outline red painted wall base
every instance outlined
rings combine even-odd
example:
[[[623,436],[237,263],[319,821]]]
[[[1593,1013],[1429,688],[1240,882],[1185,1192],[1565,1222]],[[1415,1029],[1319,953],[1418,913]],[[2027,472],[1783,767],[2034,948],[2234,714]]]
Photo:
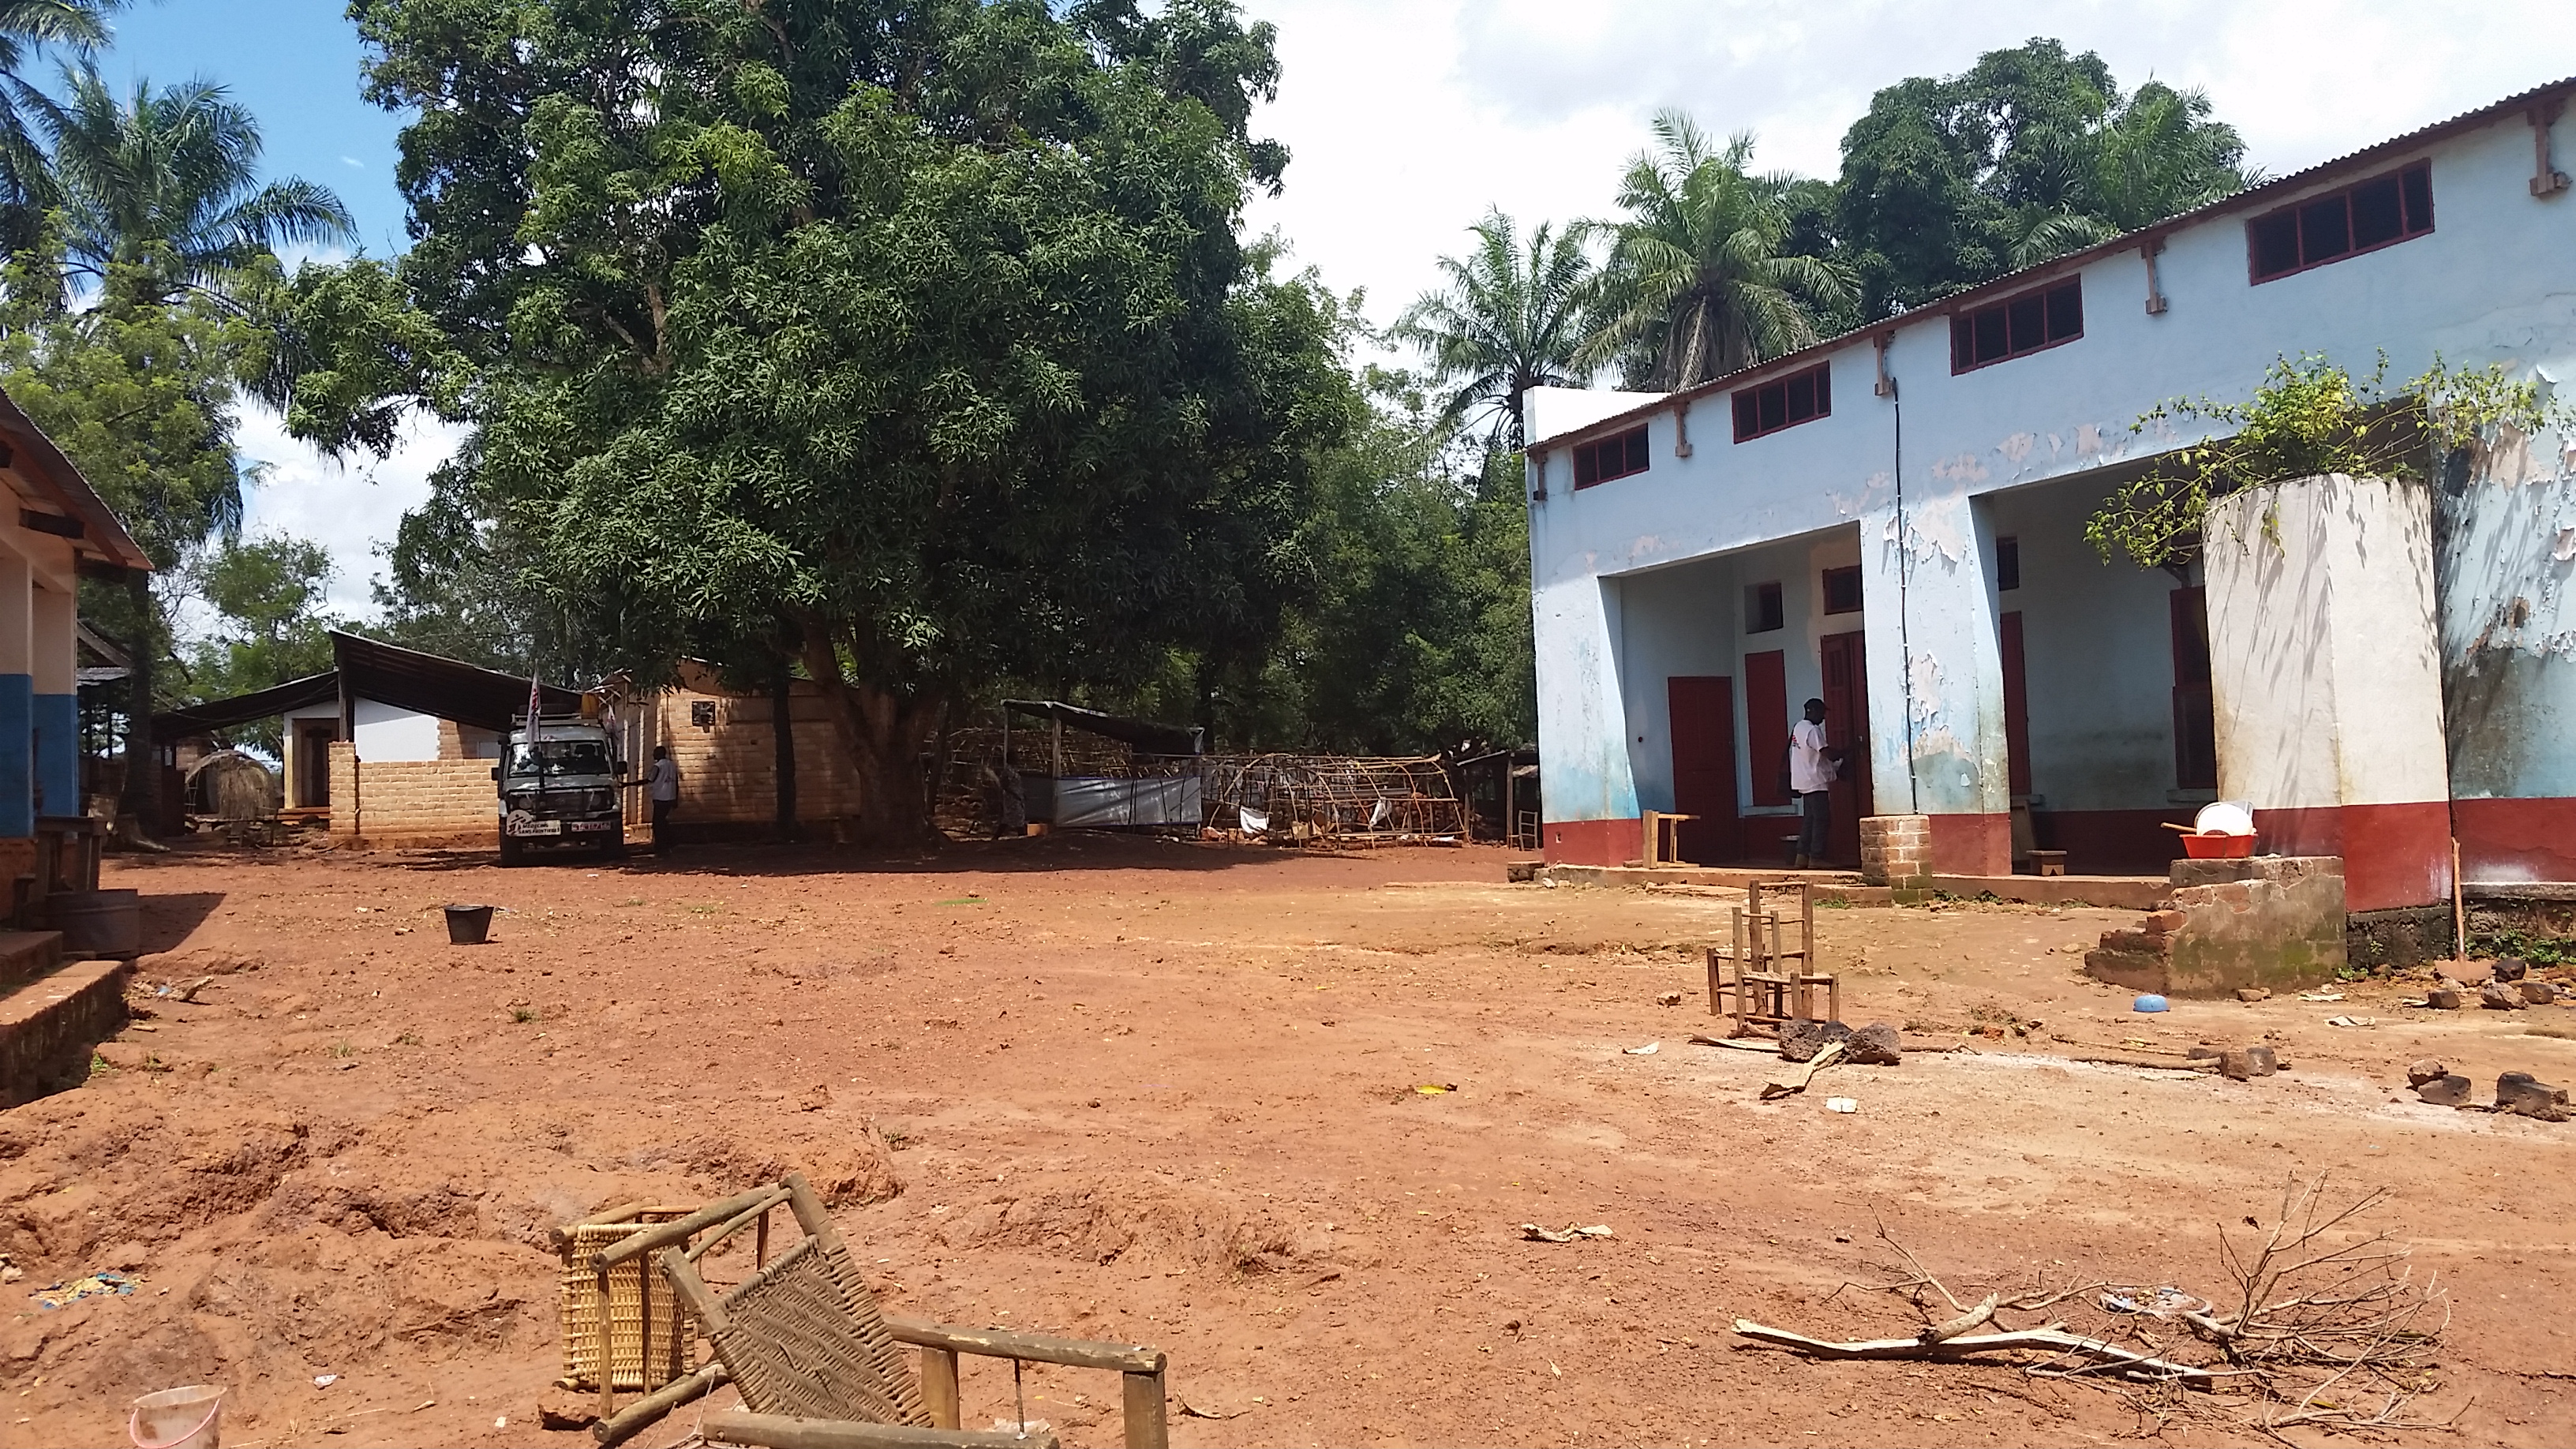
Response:
[[[2271,854],[2342,857],[2345,864],[2347,909],[2356,912],[2444,903],[2450,896],[2450,806],[2446,801],[2256,811],[2258,849]]]
[[[2004,876],[2012,874],[2010,814],[1991,814],[1935,814],[1928,817],[1931,871],[1937,875]]]
[[[1642,818],[1548,822],[1542,827],[1544,855],[1549,864],[1619,866],[1641,858],[1643,846]]]
[[[2453,820],[2460,842],[2463,879],[2474,883],[2576,882],[2576,798],[2539,798],[2535,799],[2462,799],[2453,803]]]

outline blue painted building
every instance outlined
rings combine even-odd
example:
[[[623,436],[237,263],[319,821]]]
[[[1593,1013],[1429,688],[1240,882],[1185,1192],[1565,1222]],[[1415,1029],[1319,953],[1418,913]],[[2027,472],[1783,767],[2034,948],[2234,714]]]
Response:
[[[150,569],[150,560],[78,470],[14,403],[0,393],[0,475],[11,493],[0,513],[0,872],[23,875],[33,860],[40,819],[83,814],[76,670],[77,582],[82,576],[123,578],[125,571]]]

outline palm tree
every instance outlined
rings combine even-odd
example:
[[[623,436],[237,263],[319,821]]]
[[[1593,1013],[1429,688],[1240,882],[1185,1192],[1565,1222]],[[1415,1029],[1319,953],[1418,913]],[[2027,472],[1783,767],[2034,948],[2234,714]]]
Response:
[[[120,100],[90,64],[65,69],[66,101],[30,96],[47,137],[68,223],[64,242],[69,273],[104,282],[111,268],[127,269],[147,302],[166,304],[191,289],[233,302],[227,283],[281,245],[348,242],[355,234],[347,208],[330,189],[295,177],[260,185],[262,141],[255,118],[220,85],[199,79],[158,91],[139,78],[128,99]]]
[[[1632,160],[1618,199],[1627,219],[1599,225],[1614,238],[1592,331],[1578,360],[1591,366],[1621,361],[1631,383],[1667,390],[1684,388],[1816,341],[1815,312],[1848,304],[1855,289],[1851,277],[1838,264],[1782,251],[1791,225],[1787,197],[1795,178],[1747,172],[1755,141],[1750,134],[1737,134],[1721,149],[1680,111],[1664,111],[1652,122],[1662,154],[1642,153]]]
[[[2209,120],[2213,107],[2205,91],[2198,88],[2180,91],[2151,80],[2106,114],[2082,144],[2090,149],[2089,163],[2065,205],[2053,208],[2025,207],[2008,221],[2012,262],[2022,268],[2158,223],[2259,183],[2262,173],[2241,166],[2245,145],[2233,126]]]
[[[106,16],[121,0],[0,0],[0,251],[11,255],[37,244],[44,209],[54,200],[50,169],[26,122],[25,108],[41,97],[21,76],[33,54],[50,44],[84,54],[107,42]]]
[[[1465,259],[1439,259],[1450,285],[1420,297],[1393,326],[1392,335],[1423,350],[1435,381],[1450,392],[1441,413],[1444,427],[1455,427],[1480,411],[1490,420],[1489,446],[1517,451],[1525,445],[1522,399],[1531,387],[1583,387],[1589,371],[1576,366],[1582,317],[1594,272],[1579,238],[1539,223],[1521,246],[1513,219],[1494,208],[1471,228],[1479,243]]]

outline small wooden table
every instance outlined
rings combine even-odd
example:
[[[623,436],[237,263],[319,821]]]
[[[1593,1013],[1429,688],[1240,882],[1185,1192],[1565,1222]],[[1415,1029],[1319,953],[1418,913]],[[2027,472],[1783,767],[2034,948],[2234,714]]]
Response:
[[[1678,866],[1685,864],[1678,856],[1678,827],[1681,823],[1695,821],[1701,817],[1693,814],[1645,810],[1643,814],[1643,838],[1645,862],[1648,867]]]

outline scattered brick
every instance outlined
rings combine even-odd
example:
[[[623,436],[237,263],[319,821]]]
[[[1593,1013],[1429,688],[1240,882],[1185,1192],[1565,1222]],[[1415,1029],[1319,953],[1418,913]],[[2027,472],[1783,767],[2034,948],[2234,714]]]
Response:
[[[2525,979],[2515,983],[2528,1005],[2550,1005],[2556,1000],[2557,990],[2550,982],[2536,979]]]
[[[2434,988],[2427,993],[2426,1006],[2440,1010],[2458,1010],[2463,1008],[2465,999],[2461,991],[2448,987]]]
[[[2269,988],[2250,986],[2237,988],[2235,993],[2240,1002],[2251,1003],[2267,1000],[2272,994]]]
[[[2490,982],[2480,989],[2480,1003],[2485,1009],[2504,1010],[2523,1010],[2527,1004],[2521,992],[2498,982]]]
[[[2522,980],[2528,975],[2529,965],[2525,959],[2508,957],[2498,959],[2493,963],[2491,977],[2495,982],[2513,982]]]
[[[2445,1075],[2416,1085],[2419,1097],[2428,1104],[2458,1108],[2468,1105],[2475,1085],[2468,1077],[2455,1074]]]
[[[2420,1059],[2409,1066],[2407,1071],[2409,1086],[2420,1087],[2426,1082],[2437,1080],[2449,1075],[2447,1065],[2438,1059]]]
[[[1845,1059],[1857,1064],[1880,1065],[1898,1065],[1902,1059],[1900,1035],[1896,1026],[1883,1022],[1877,1022],[1850,1032],[1845,1044]]]
[[[2552,1087],[2523,1072],[2505,1072],[2497,1080],[2495,1106],[2498,1111],[2555,1122],[2568,1121],[2569,1092],[2564,1088]]]

